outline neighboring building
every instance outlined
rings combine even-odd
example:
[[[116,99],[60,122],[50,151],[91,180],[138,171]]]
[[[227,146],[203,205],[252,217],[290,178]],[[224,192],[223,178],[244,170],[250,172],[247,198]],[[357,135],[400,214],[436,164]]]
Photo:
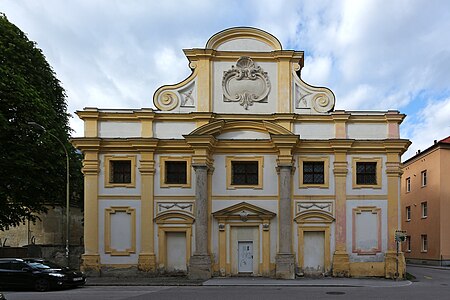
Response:
[[[192,279],[241,274],[293,279],[296,274],[312,275],[329,274],[336,276],[379,276],[394,277],[396,270],[396,245],[393,234],[399,227],[400,157],[411,143],[399,137],[399,125],[405,116],[396,111],[334,111],[335,98],[330,89],[310,86],[301,80],[300,73],[304,63],[303,51],[282,50],[280,42],[267,32],[252,28],[231,28],[218,33],[210,38],[205,48],[184,50],[193,73],[181,83],[163,86],[156,91],[153,100],[157,109],[107,109],[87,108],[76,113],[85,123],[84,137],[73,139],[73,144],[84,153],[85,197],[85,253],[83,257],[83,269],[92,273],[135,269],[155,273],[187,272]],[[404,275],[404,256],[400,253],[399,274]]]
[[[407,231],[407,238],[403,248],[407,262],[440,265],[450,265],[450,220],[448,213],[450,205],[450,136],[442,140],[436,142],[424,151],[420,152],[403,163],[403,167],[401,200],[403,212],[402,217],[402,228]]]

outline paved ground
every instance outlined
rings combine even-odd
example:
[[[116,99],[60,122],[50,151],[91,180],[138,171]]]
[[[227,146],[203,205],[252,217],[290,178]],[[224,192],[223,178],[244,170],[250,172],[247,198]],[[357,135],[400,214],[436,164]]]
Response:
[[[95,300],[106,299],[117,300],[128,299],[132,300],[155,299],[161,300],[198,299],[228,300],[233,299],[257,300],[266,299],[376,299],[450,299],[450,269],[428,268],[413,266],[408,266],[408,272],[416,276],[412,282],[406,281],[397,281],[378,279],[304,279],[289,281],[258,278],[235,278],[215,279],[205,282],[203,286],[194,285],[184,286],[189,282],[178,278],[179,285],[174,287],[176,279],[170,278],[164,278],[166,286],[152,286],[157,279],[145,279],[140,283],[135,280],[127,279],[115,279],[108,282],[104,279],[90,280],[90,284],[82,288],[42,293],[30,291],[9,291],[5,293],[8,300],[46,299],[47,300],[71,299]]]

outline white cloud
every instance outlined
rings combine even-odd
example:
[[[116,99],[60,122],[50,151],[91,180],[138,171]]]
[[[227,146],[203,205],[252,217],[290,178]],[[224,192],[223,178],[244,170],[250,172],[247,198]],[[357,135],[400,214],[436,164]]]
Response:
[[[423,151],[434,143],[434,140],[440,140],[449,136],[450,136],[450,97],[445,99],[430,101],[426,106],[418,115],[418,120],[412,124],[404,124],[408,125],[405,133],[412,142],[412,144],[407,152],[404,154],[403,159],[406,159],[412,156],[419,150]]]
[[[434,100],[450,98],[450,34],[450,2],[434,0],[399,1],[359,0],[334,1],[330,0],[304,1],[295,0],[209,1],[184,1],[166,0],[162,1],[56,0],[2,0],[2,9],[11,21],[28,34],[30,39],[36,41],[53,67],[67,91],[70,113],[89,105],[104,108],[124,107],[129,108],[152,107],[152,95],[160,85],[177,83],[191,73],[182,49],[203,47],[211,35],[226,28],[236,26],[255,26],[274,34],[282,42],[284,49],[304,50],[306,65],[302,72],[303,79],[310,84],[331,87],[337,98],[336,108],[349,110],[366,109],[398,109],[409,114],[402,129],[414,142],[410,149],[423,148],[435,139],[441,139],[448,135],[437,118],[426,114],[434,109],[438,112],[446,111],[447,100]],[[82,134],[82,122],[76,117],[70,121],[78,136]],[[434,136],[423,133],[432,131]],[[429,103],[424,109],[422,102]],[[438,110],[438,103],[444,107]]]

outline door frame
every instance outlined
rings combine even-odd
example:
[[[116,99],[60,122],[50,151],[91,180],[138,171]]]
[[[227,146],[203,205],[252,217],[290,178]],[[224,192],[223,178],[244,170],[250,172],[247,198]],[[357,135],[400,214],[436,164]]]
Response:
[[[327,273],[331,270],[330,249],[330,226],[311,226],[299,224],[298,229],[298,260],[299,268],[303,270],[304,266],[304,232],[324,232],[324,272]]]

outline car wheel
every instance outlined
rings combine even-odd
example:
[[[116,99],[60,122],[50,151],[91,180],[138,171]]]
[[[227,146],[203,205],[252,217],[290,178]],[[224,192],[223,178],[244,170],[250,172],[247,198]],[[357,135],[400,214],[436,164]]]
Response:
[[[35,290],[37,291],[44,292],[50,289],[50,283],[45,279],[37,279],[35,283]]]

